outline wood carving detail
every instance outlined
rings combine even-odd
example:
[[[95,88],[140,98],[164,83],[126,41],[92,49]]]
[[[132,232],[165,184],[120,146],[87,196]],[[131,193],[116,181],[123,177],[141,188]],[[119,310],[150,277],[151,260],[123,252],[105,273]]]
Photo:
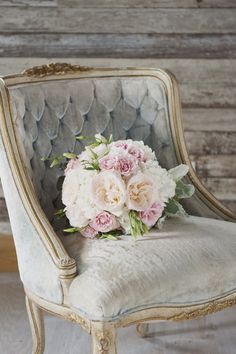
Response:
[[[59,260],[59,264],[60,268],[71,266],[75,266],[76,264],[74,259],[69,257],[65,257],[67,258],[62,258]]]
[[[90,331],[90,327],[88,323],[82,318],[79,315],[72,313],[68,315],[67,314],[66,319],[70,321],[78,324],[81,325],[82,328],[88,331]]]
[[[73,65],[68,63],[52,63],[40,66],[36,66],[32,68],[23,71],[22,74],[25,75],[35,77],[43,77],[52,75],[56,75],[71,74],[77,72],[82,72],[91,70],[91,68],[89,67],[77,65]]]
[[[111,345],[111,340],[109,332],[98,332],[100,333],[96,333],[97,345],[98,353],[101,354],[109,354],[109,350]]]
[[[176,321],[189,320],[208,315],[212,313],[220,311],[225,309],[234,305],[236,305],[236,298],[232,299],[221,302],[213,301],[215,302],[210,303],[203,307],[189,312],[185,311],[171,317],[167,319],[169,320]]]

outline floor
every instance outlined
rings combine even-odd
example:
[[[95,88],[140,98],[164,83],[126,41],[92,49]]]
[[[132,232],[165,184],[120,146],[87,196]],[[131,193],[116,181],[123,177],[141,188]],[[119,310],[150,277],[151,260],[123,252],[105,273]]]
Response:
[[[164,322],[152,324],[150,330],[150,336],[145,339],[137,337],[134,325],[126,329],[119,330],[118,335],[118,353],[127,354],[236,354],[236,307],[198,320],[194,320],[181,323],[166,323]],[[23,288],[16,273],[0,273],[0,354],[31,354],[31,336],[25,308]],[[45,354],[90,354],[90,339],[88,334],[81,330],[77,325],[55,318],[47,316],[45,320],[46,328],[46,347]]]

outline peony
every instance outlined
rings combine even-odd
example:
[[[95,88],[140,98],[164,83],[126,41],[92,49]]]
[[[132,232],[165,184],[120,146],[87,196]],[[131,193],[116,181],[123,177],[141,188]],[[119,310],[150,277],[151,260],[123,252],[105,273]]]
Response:
[[[91,227],[98,232],[102,232],[102,233],[117,229],[120,225],[115,216],[106,211],[103,211],[96,215],[96,216],[92,221],[90,224]]]
[[[130,179],[127,186],[127,201],[126,203],[129,209],[139,211],[143,211],[150,207],[153,203],[154,201],[154,197],[155,197],[153,193],[154,188],[153,183],[150,177],[141,172],[139,172],[139,173],[130,178]]]
[[[121,177],[120,177],[118,173],[109,171],[103,171],[93,177],[91,185],[90,195],[91,199],[97,207],[103,210],[109,211],[113,213],[117,213],[121,212],[125,202],[126,198],[126,189],[125,184]]]
[[[139,212],[139,216],[140,218],[149,228],[155,225],[158,220],[161,216],[164,209],[164,204],[156,202],[155,202],[150,207],[143,211]]]

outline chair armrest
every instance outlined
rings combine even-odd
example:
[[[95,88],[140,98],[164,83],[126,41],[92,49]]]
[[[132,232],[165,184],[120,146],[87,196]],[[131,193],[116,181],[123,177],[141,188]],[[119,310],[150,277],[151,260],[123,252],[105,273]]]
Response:
[[[40,206],[31,182],[23,167],[20,154],[17,146],[12,123],[8,93],[3,81],[0,79],[0,149],[1,179],[4,191],[10,219],[17,255],[21,279],[25,287],[37,295],[49,301],[61,304],[66,303],[68,283],[76,276],[76,264],[74,260],[70,258],[48,221]]]

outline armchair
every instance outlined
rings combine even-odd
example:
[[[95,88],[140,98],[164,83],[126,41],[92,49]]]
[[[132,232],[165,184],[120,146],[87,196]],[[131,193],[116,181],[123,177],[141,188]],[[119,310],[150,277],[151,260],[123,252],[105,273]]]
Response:
[[[236,220],[236,216],[211,195],[200,182],[191,165],[184,140],[177,83],[172,74],[162,70],[136,68],[118,69],[97,69],[67,64],[50,64],[27,70],[21,74],[0,78],[0,154],[1,178],[8,208],[17,253],[20,275],[25,291],[27,308],[33,336],[33,354],[41,354],[44,350],[44,338],[43,315],[44,311],[77,323],[92,335],[92,354],[116,354],[116,329],[137,323],[139,334],[144,335],[150,320],[185,320],[208,314],[236,304]],[[58,168],[50,169],[47,161],[42,162],[39,158],[58,155],[66,151],[79,153],[84,147],[81,141],[75,141],[76,134],[93,135],[99,132],[107,136],[113,134],[114,139],[132,138],[142,140],[153,148],[162,166],[169,169],[180,163],[188,163],[190,170],[186,179],[195,185],[196,192],[184,205],[190,215],[187,219],[169,219],[161,231],[153,231],[150,236],[134,242],[124,239],[117,241],[84,239],[80,235],[64,236],[61,232],[62,226],[55,220],[54,213],[60,206],[60,192],[55,183],[63,172]]]

